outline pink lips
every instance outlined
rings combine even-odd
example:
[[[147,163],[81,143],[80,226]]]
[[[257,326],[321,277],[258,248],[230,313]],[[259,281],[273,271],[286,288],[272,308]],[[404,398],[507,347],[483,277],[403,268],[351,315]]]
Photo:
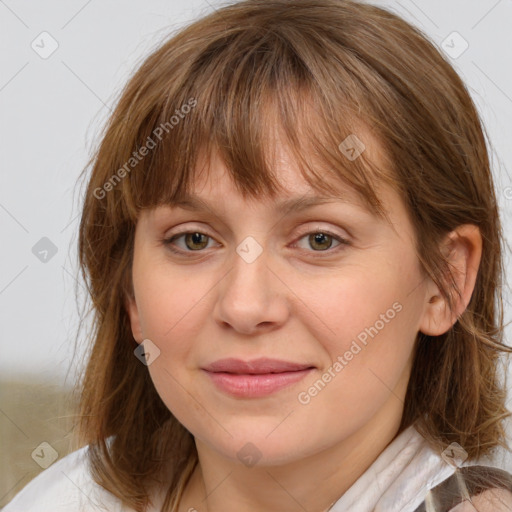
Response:
[[[254,398],[266,396],[301,380],[315,368],[311,365],[291,362],[274,359],[262,358],[250,361],[229,358],[216,361],[203,368],[206,373],[221,391],[240,398]]]

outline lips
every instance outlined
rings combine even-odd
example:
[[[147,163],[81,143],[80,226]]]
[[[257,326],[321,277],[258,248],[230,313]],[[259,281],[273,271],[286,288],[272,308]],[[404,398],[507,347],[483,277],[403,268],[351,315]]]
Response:
[[[314,367],[311,365],[297,363],[274,359],[262,358],[250,361],[245,361],[233,358],[229,358],[216,361],[203,368],[208,371],[217,373],[220,372],[238,374],[252,374],[256,375],[261,374],[278,373],[298,371]]]
[[[267,358],[262,358],[248,361],[232,358],[228,358],[216,361],[202,368],[220,391],[239,398],[256,398],[269,395],[300,381],[314,369],[314,365]]]

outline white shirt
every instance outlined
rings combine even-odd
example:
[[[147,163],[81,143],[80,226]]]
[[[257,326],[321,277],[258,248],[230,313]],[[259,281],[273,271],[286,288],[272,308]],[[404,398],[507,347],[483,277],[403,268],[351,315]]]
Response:
[[[455,468],[429,447],[424,439],[412,425],[394,439],[370,466],[331,508],[329,512],[413,512],[423,502],[428,491],[455,473]],[[32,480],[4,507],[3,512],[135,512],[130,508],[122,505],[119,499],[94,482],[88,470],[86,455],[87,447],[83,447],[56,462]],[[155,507],[147,512],[158,512]]]

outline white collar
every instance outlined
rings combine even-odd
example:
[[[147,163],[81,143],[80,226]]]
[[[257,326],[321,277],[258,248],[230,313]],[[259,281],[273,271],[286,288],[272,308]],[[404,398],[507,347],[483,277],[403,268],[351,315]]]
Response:
[[[428,445],[426,441],[412,425],[399,434],[384,450],[371,465],[331,508],[329,512],[412,512],[424,501],[427,491],[455,473],[455,468],[443,460],[440,454],[436,452]]]

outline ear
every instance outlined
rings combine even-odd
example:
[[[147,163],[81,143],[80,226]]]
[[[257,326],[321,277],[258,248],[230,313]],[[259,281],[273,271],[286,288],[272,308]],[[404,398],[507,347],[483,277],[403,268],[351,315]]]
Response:
[[[133,295],[125,295],[125,299],[124,304],[130,320],[131,328],[134,339],[140,344],[144,338],[142,330],[139,312],[135,299]]]
[[[445,333],[451,328],[466,309],[470,301],[475,285],[481,259],[482,247],[482,237],[479,229],[476,225],[466,224],[458,227],[447,235],[443,243],[442,251],[447,258],[448,265],[460,294],[452,287],[450,291],[452,297],[454,311],[450,312],[446,298],[441,293],[438,287],[431,281],[427,288],[426,303],[419,330],[425,334],[432,336],[437,336]],[[449,286],[450,281],[446,281]]]

